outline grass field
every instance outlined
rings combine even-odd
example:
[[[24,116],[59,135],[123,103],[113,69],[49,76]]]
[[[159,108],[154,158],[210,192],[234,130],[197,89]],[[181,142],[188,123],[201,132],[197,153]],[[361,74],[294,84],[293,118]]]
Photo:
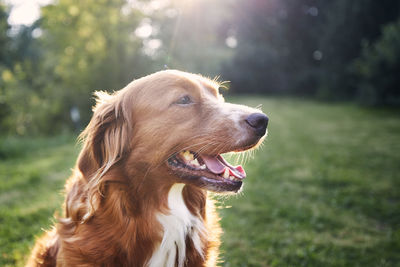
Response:
[[[248,177],[242,194],[228,198],[222,198],[220,202],[223,228],[225,232],[223,239],[223,266],[400,266],[400,111],[370,110],[347,104],[331,104],[289,99],[252,98],[232,99],[251,106],[263,105],[263,110],[270,116],[269,135],[264,146],[253,155],[245,164]],[[73,137],[57,136],[59,137],[26,139],[8,138],[0,141],[0,266],[22,265],[36,235],[51,224],[52,215],[62,202],[61,190],[78,153]]]

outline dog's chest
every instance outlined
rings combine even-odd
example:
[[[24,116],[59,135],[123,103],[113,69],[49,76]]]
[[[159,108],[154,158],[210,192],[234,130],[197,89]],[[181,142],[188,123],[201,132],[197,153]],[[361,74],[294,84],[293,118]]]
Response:
[[[195,248],[199,254],[202,254],[202,245],[200,237],[203,233],[204,229],[203,222],[195,216],[191,214],[184,202],[182,191],[184,187],[184,184],[176,184],[171,187],[168,196],[168,203],[170,210],[170,214],[158,214],[157,217],[162,226],[164,231],[162,240],[154,252],[149,262],[148,266],[152,267],[167,266],[165,267],[174,266],[177,262],[178,266],[183,266],[186,256],[186,239],[187,237],[191,238]]]

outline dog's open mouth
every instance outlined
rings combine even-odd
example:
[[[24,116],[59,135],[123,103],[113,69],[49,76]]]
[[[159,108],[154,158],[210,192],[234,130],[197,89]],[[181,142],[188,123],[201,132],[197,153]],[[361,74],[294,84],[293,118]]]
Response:
[[[210,155],[200,154],[186,150],[171,156],[168,160],[168,166],[176,175],[188,182],[206,189],[219,192],[228,191],[238,192],[242,185],[242,180],[247,176],[242,166],[233,166],[226,161],[221,155]]]

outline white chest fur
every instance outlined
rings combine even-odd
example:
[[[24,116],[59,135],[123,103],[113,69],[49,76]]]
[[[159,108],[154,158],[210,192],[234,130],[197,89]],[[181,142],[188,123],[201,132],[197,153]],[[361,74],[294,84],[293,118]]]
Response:
[[[154,252],[148,264],[151,267],[173,267],[177,261],[179,267],[183,266],[184,264],[186,253],[186,237],[189,236],[191,238],[196,249],[201,255],[202,251],[202,247],[200,237],[204,230],[204,227],[201,219],[191,214],[184,202],[182,191],[185,185],[183,184],[174,184],[171,188],[168,194],[168,205],[171,213],[165,214],[160,213],[156,216],[163,227],[163,238],[161,242]]]

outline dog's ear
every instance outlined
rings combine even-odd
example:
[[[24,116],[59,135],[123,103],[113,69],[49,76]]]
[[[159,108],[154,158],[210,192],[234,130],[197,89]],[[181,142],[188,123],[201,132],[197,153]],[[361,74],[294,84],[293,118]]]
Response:
[[[101,197],[104,183],[104,176],[117,162],[121,160],[128,150],[130,146],[129,141],[131,126],[129,115],[123,107],[123,98],[119,95],[110,95],[104,92],[96,92],[95,94],[97,103],[93,109],[93,115],[91,121],[82,133],[80,137],[83,142],[83,148],[80,154],[77,162],[77,166],[87,183],[89,209],[84,219],[85,220],[89,218],[98,205]]]

